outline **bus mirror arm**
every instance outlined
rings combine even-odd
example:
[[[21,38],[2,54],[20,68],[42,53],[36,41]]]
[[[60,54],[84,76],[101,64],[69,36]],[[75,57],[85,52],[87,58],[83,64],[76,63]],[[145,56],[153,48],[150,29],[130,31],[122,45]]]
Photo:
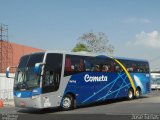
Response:
[[[15,77],[10,77],[10,68],[17,68],[17,66],[10,66],[12,67],[7,67],[6,72],[6,77],[9,78],[13,78]]]

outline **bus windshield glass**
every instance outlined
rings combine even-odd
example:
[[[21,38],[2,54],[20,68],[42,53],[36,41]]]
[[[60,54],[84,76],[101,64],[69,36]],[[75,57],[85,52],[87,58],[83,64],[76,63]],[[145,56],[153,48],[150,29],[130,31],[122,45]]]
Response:
[[[155,75],[151,74],[151,84],[156,84],[160,85],[160,73],[159,75]]]
[[[36,75],[34,72],[34,68],[36,63],[39,63],[43,61],[44,53],[38,53],[34,54],[28,55],[22,57],[20,60],[19,66],[18,66],[15,78],[14,85],[14,89],[17,90],[30,90],[34,88],[39,87],[40,83],[40,76]]]

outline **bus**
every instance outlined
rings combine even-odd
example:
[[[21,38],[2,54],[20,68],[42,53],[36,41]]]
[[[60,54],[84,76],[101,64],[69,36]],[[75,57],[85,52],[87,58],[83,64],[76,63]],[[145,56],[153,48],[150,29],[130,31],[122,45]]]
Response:
[[[160,88],[160,72],[158,71],[155,71],[151,72],[151,89],[154,90],[159,90]]]
[[[125,97],[129,99],[138,98],[142,95],[146,94],[150,92],[150,75],[149,64],[147,60],[127,59],[128,58],[111,57],[104,55],[99,55],[65,52],[46,51],[42,52],[34,53],[22,56],[19,62],[16,72],[14,82],[14,101],[16,107],[31,108],[43,109],[44,108],[51,108],[60,106],[64,110],[68,110],[73,109],[77,106],[87,104],[114,99]],[[9,77],[9,67],[6,72],[6,76]]]

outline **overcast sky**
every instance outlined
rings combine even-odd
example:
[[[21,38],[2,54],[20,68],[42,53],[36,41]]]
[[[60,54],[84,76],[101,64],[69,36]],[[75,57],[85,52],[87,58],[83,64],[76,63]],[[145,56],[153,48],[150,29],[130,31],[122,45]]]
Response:
[[[0,0],[0,23],[8,25],[9,29],[9,40],[12,42],[31,46],[48,50],[65,50],[70,51],[74,47],[77,42],[78,37],[82,35],[83,33],[92,31],[96,33],[98,32],[102,32],[106,33],[111,44],[113,44],[115,48],[115,56],[125,57],[147,59],[150,61],[150,65],[152,69],[160,69],[160,12],[160,0]]]

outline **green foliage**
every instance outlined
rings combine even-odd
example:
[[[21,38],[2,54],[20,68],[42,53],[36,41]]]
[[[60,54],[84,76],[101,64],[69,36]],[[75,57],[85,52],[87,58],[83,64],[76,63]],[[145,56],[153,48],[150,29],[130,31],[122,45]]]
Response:
[[[83,51],[90,52],[87,48],[85,44],[79,43],[75,44],[77,45],[72,49],[72,52],[78,52]]]

